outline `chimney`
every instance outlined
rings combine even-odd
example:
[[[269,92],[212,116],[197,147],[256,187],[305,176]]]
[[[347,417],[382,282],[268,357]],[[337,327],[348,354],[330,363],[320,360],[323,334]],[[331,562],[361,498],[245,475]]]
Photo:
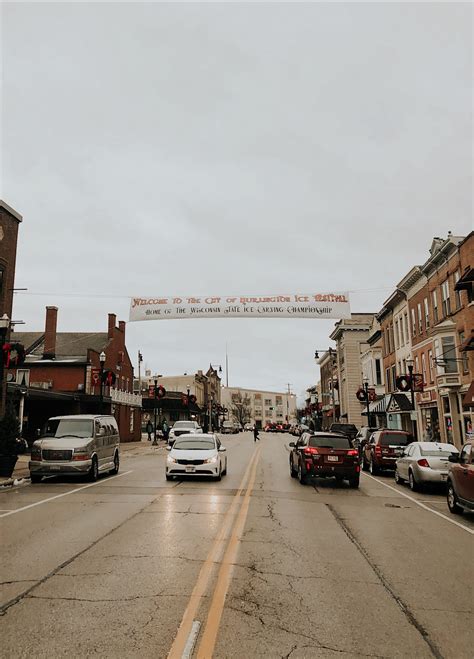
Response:
[[[56,355],[56,342],[57,318],[58,308],[53,306],[47,306],[46,309],[45,334],[43,354],[43,359],[54,359]]]
[[[114,335],[114,331],[116,324],[116,315],[112,313],[108,313],[108,339],[112,339]]]
[[[119,321],[119,330],[122,332],[123,336],[123,343],[125,343],[125,332],[126,322],[124,321]]]

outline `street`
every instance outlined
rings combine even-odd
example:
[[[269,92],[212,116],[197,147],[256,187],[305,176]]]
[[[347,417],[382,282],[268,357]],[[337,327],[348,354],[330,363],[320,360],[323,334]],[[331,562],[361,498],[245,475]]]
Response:
[[[166,482],[164,468],[167,450],[144,444],[122,455],[120,474],[91,483],[62,478],[10,488],[0,493],[2,551],[1,654],[6,657],[102,656],[107,657],[287,658],[322,657],[431,657],[460,659],[471,656],[474,638],[472,565],[474,514],[450,515],[443,491],[413,493],[406,487],[395,485],[392,474],[373,477],[363,473],[358,491],[329,480],[303,486],[288,474],[288,434],[261,434],[259,443],[248,433],[221,436],[228,455],[228,474],[219,483],[204,479]]]

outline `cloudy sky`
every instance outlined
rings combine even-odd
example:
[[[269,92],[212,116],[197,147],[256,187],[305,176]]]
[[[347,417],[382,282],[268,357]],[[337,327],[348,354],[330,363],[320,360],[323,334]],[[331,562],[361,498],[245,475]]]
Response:
[[[1,197],[25,216],[20,231],[16,284],[29,290],[15,297],[14,317],[27,323],[21,330],[42,330],[46,304],[59,306],[59,331],[105,331],[109,311],[127,320],[131,295],[236,295],[351,290],[352,311],[377,311],[395,283],[416,263],[424,262],[433,235],[466,234],[472,227],[472,6],[452,3],[285,4],[204,3],[4,4],[2,9],[3,79]],[[228,344],[230,385],[283,390],[288,382],[298,395],[317,379],[313,350],[327,347],[334,320],[204,319],[134,323],[127,325],[128,348],[134,364],[140,348],[147,367],[162,374],[180,374],[224,362]]]

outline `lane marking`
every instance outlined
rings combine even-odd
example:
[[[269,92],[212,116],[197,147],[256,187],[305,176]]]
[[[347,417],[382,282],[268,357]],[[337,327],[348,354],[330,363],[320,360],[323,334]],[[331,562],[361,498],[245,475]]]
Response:
[[[449,517],[446,515],[435,510],[434,510],[418,500],[392,486],[389,485],[366,473],[363,473],[363,477],[364,476],[373,480],[377,483],[395,492],[399,495],[404,497],[411,501],[420,507],[440,517],[453,524],[466,531],[472,535],[474,535],[474,530]]]
[[[220,529],[201,569],[184,613],[179,627],[168,656],[168,659],[182,659],[183,652],[202,598],[206,590],[215,564],[218,560],[221,553],[224,549],[226,539],[231,527],[234,513],[237,507],[252,467],[256,459],[258,451],[254,451],[251,459],[248,464],[238,489],[225,516]]]
[[[206,624],[197,655],[197,659],[208,659],[212,657],[214,650],[225,603],[226,596],[230,585],[235,564],[248,513],[251,496],[255,483],[259,454],[259,450],[257,458],[254,462],[248,486],[225,553],[218,576],[211,605],[208,614]]]
[[[197,620],[193,622],[191,630],[185,647],[181,659],[190,659],[192,656],[197,637],[199,633],[201,625],[201,622]]]
[[[1,518],[18,513],[49,502],[72,494],[91,487],[105,483],[109,483],[111,480],[116,479],[129,474],[133,472],[133,470],[129,470],[129,471],[121,473],[117,475],[109,477],[105,480],[95,482],[75,489],[67,492],[56,495],[14,510],[1,514],[0,517]]]

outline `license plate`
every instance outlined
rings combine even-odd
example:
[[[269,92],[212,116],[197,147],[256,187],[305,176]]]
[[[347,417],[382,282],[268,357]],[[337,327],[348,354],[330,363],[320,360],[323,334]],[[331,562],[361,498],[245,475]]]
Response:
[[[194,473],[196,470],[194,466],[186,466],[185,471],[188,473]]]
[[[331,455],[327,456],[328,461],[335,462],[339,461],[338,460],[338,456],[334,456]]]
[[[60,470],[60,466],[58,465],[51,465],[50,468],[50,470],[54,471],[58,471]]]

